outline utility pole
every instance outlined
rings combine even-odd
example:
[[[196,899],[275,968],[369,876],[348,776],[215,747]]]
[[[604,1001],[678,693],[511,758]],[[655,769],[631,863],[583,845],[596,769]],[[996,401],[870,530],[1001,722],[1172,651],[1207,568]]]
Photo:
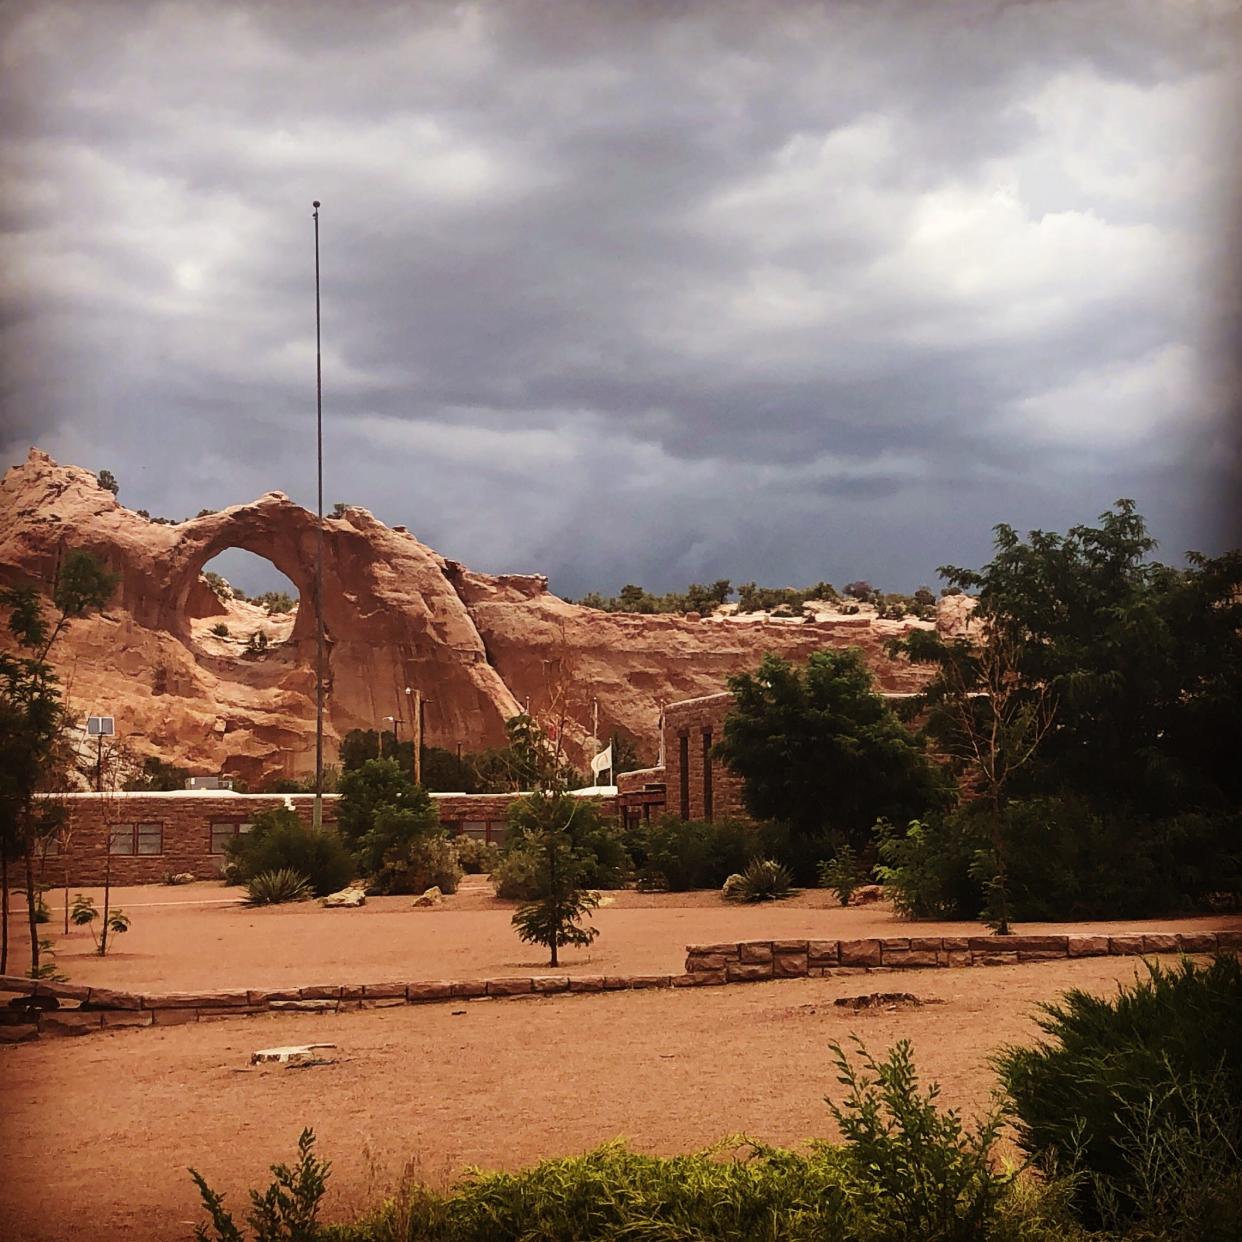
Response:
[[[421,752],[423,741],[423,710],[424,704],[421,689],[414,689],[413,694],[413,761],[414,781],[416,785],[421,785]]]
[[[319,215],[320,201],[314,200],[313,207],[315,258],[316,372],[317,493],[317,529],[315,595],[316,617],[316,749],[315,798],[313,806],[313,829],[318,831],[322,829],[323,812],[324,625],[323,610],[323,556],[324,542],[323,517],[322,371],[320,287]]]

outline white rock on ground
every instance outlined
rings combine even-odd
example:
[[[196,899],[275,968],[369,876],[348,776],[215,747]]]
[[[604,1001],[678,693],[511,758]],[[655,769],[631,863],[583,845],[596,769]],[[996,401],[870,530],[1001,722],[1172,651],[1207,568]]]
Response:
[[[322,905],[326,908],[353,908],[365,905],[366,900],[364,888],[351,886],[329,895],[321,899]]]

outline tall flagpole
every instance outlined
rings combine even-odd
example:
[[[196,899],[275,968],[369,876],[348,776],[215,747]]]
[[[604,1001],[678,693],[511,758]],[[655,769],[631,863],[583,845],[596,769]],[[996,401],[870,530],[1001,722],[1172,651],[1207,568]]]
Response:
[[[317,492],[317,529],[315,595],[316,617],[316,751],[315,796],[313,807],[313,828],[317,831],[322,829],[323,812],[324,625],[323,612],[323,464],[320,284],[319,217],[320,202],[313,201],[315,256],[316,368]]]

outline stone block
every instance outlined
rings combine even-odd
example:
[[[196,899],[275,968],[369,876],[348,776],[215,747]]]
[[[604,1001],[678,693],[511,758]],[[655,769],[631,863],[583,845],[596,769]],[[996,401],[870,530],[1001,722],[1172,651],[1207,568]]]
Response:
[[[970,945],[969,938],[965,937],[941,937],[941,949],[945,952],[954,952],[959,953],[970,951]]]
[[[567,976],[538,976],[532,978],[533,992],[541,994],[549,994],[569,991],[569,980]]]
[[[880,966],[882,959],[882,951],[880,941],[875,939],[864,939],[860,940],[842,940],[839,945],[840,963],[844,966]]]
[[[463,998],[467,999],[483,997],[488,994],[486,981],[480,980],[459,980],[451,982],[450,993],[453,998]]]
[[[532,994],[533,990],[532,978],[527,977],[522,978],[499,978],[486,980],[486,995],[491,996],[497,996],[506,997]]]
[[[406,982],[387,982],[363,985],[363,997],[366,999],[399,997],[404,999],[406,994]]]
[[[444,980],[430,980],[428,981],[412,981],[407,984],[406,992],[407,1000],[412,1003],[421,1003],[449,999],[452,995],[452,981]]]
[[[1138,934],[1109,936],[1109,950],[1111,955],[1135,955],[1143,953],[1143,936]]]
[[[973,959],[973,964],[986,966],[1005,965],[1013,965],[1018,963],[1019,957],[1017,952],[1011,951],[1003,951],[981,952],[976,951],[972,953]]]
[[[770,963],[773,959],[773,946],[771,942],[747,942],[739,944],[739,962],[746,964],[755,964]],[[724,965],[723,956],[719,962]]]
[[[687,954],[694,956],[721,955],[737,960],[740,947],[739,942],[731,942],[706,945],[702,944],[686,946]]]
[[[611,991],[628,990],[631,985],[631,976],[605,976],[604,981],[604,991]]]
[[[726,969],[726,977],[728,982],[734,982],[768,980],[773,979],[773,965],[730,963]]]
[[[1186,954],[1214,953],[1217,948],[1217,935],[1213,933],[1181,933],[1176,936],[1179,949]]]
[[[15,993],[21,995],[32,995],[36,991],[37,981],[22,976],[0,975],[0,993]]]
[[[92,987],[87,1002],[91,1009],[126,1010],[138,1010],[142,1008],[142,998],[138,995],[132,993]]]
[[[1105,935],[1069,935],[1067,939],[1067,954],[1071,958],[1108,955],[1110,951],[1109,937]]]
[[[671,975],[635,975],[629,977],[629,986],[634,989],[654,989],[667,988],[671,986]]]
[[[281,1011],[319,1013],[335,1012],[339,1002],[327,999],[319,1000],[310,1000],[299,999],[295,1000],[277,1000],[270,1002],[269,1008],[273,1011]]]
[[[1145,934],[1143,936],[1143,951],[1147,954],[1176,953],[1179,947],[1176,934]]]
[[[275,1000],[301,1000],[300,989],[295,988],[287,989],[265,990],[248,990],[248,1003],[254,1005],[265,1005]]]
[[[944,947],[943,939],[939,937],[910,937],[910,950],[916,952],[926,952],[939,953]]]
[[[340,985],[313,985],[300,988],[298,998],[306,1000],[325,999],[340,1000],[342,989]]]
[[[891,951],[905,951],[910,949],[910,942],[909,938],[881,938],[880,943],[882,950],[886,952]]]
[[[0,1025],[0,1044],[9,1044],[23,1042],[38,1038],[39,1028],[36,1022],[28,1019],[21,1023]]]
[[[773,965],[773,975],[778,978],[785,978],[806,977],[808,970],[808,960],[806,954],[792,953],[779,953],[774,956]]]
[[[364,995],[364,985],[360,984],[348,984],[341,987],[340,993],[342,1001],[351,1001],[360,1000]]]
[[[718,971],[702,972],[670,976],[671,986],[675,988],[705,986],[722,985],[727,982],[727,975],[724,969]]]
[[[855,976],[868,974],[871,968],[864,966],[847,966],[827,969],[825,973],[834,976]]]
[[[364,1006],[364,1001],[359,998],[352,998],[350,999],[344,999],[339,1002],[337,1012],[343,1013],[360,1011]]]
[[[265,1005],[251,1007],[202,1007],[198,1009],[199,1022],[225,1019],[229,1019],[269,1012],[269,1007]],[[305,1002],[279,1002],[283,1005],[303,1004]],[[333,1002],[331,1006],[334,1010],[337,1003]]]
[[[38,1019],[38,1028],[40,1033],[46,1035],[83,1035],[102,1028],[102,1014],[98,1012],[83,1012],[79,1010],[60,1010],[41,1012]]]
[[[404,1007],[407,1003],[405,995],[397,997],[391,997],[365,998],[360,1002],[363,1008],[372,1009],[399,1007]]]
[[[595,993],[604,991],[604,975],[596,976],[582,976],[570,977],[568,990],[572,993]]]
[[[806,954],[808,950],[808,941],[804,939],[790,939],[786,940],[773,940],[772,947],[774,954]]]
[[[939,952],[932,950],[896,950],[884,949],[882,957],[883,965],[901,968],[917,968],[936,967],[941,965]]]
[[[709,955],[693,955],[687,958],[685,968],[687,972],[692,973],[699,971],[714,971],[723,969],[732,959],[720,954],[711,954]]]
[[[148,995],[143,998],[145,1008],[153,1010],[172,1008],[191,1008],[210,1007],[217,1008],[229,1006],[244,1007],[250,1003],[248,991],[242,990],[223,990],[211,992],[178,992]]]
[[[942,954],[949,967],[958,968],[969,967],[973,965],[973,954],[968,950],[949,950]]]
[[[74,984],[65,982],[40,980],[36,985],[34,994],[39,995],[54,996],[62,1000],[76,1000],[80,1002],[85,1001],[89,998],[90,989],[89,985]]]
[[[198,1021],[198,1012],[195,1007],[159,1009],[151,1011],[153,1026],[165,1026],[178,1025]]]
[[[998,950],[998,946],[1007,944],[1011,937],[1001,937],[993,935],[973,936],[967,938],[968,947],[972,952],[1013,951],[1017,950]]]
[[[1064,951],[1049,949],[1043,950],[1019,950],[1018,955],[1019,961],[1026,962],[1060,960],[1065,960],[1067,955]]]
[[[1062,956],[1066,956],[1068,937],[1063,935],[1015,935],[1004,938],[1006,951],[1028,952],[1057,952]]]
[[[808,940],[807,945],[808,962],[823,965],[836,964],[839,960],[839,942],[835,940]]]
[[[1218,931],[1216,935],[1219,949],[1235,951],[1242,948],[1242,931]]]

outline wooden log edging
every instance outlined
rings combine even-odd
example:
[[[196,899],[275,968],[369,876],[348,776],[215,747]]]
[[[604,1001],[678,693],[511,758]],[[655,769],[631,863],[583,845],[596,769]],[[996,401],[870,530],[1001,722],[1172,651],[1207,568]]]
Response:
[[[1120,935],[1062,935],[877,938],[854,940],[764,940],[688,946],[684,973],[675,975],[550,975],[461,980],[392,981],[368,984],[318,985],[280,989],[234,989],[142,994],[70,983],[38,981],[18,976],[0,976],[0,995],[53,998],[70,1006],[44,1010],[0,1006],[0,1043],[16,1043],[46,1035],[79,1035],[117,1028],[156,1027],[282,1012],[337,1013],[411,1004],[727,985],[744,982],[903,970],[1009,964],[1091,956],[1242,952],[1242,930],[1195,933],[1151,933]]]

